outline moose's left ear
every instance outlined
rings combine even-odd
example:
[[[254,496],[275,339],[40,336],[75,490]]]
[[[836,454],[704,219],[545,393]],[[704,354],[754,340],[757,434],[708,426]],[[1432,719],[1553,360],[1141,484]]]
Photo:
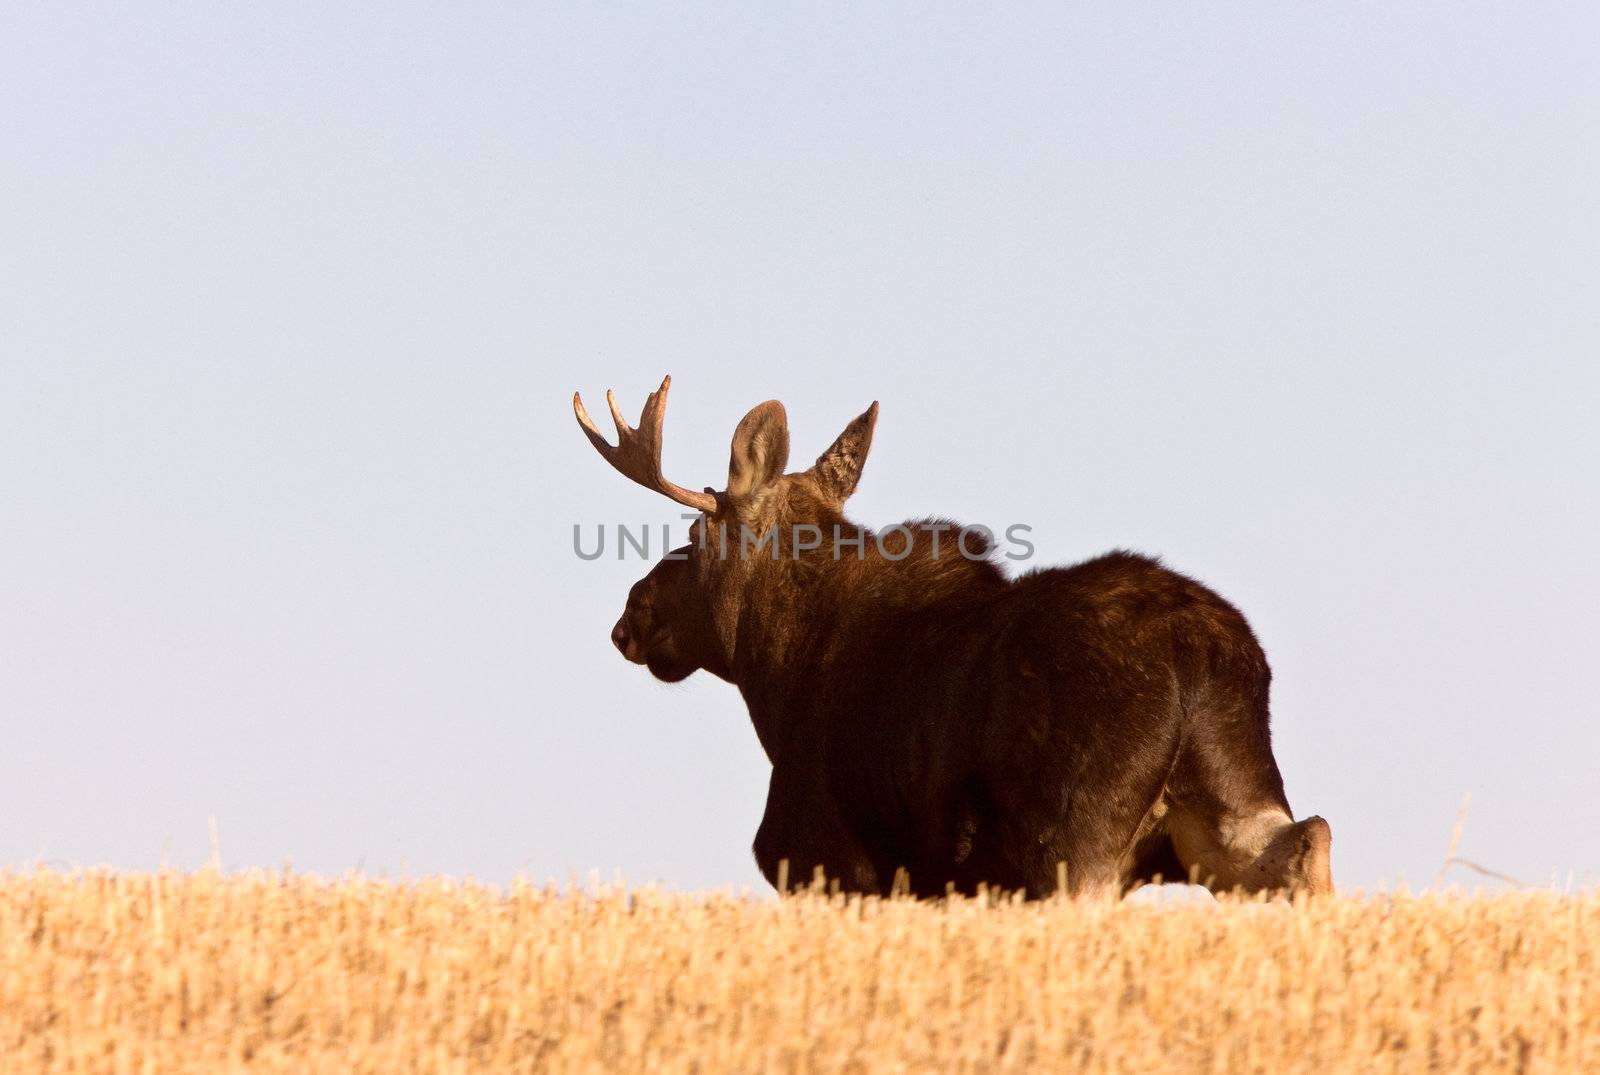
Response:
[[[853,493],[858,483],[870,448],[878,411],[878,404],[875,400],[866,411],[851,422],[835,441],[817,460],[810,472],[828,496],[836,502],[842,503]]]

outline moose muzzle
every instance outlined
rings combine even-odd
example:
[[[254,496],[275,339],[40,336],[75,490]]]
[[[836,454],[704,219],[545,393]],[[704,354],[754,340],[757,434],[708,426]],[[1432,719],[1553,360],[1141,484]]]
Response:
[[[623,615],[617,622],[611,633],[611,640],[625,658],[631,662],[638,663],[642,662],[638,640],[629,627],[627,614]]]

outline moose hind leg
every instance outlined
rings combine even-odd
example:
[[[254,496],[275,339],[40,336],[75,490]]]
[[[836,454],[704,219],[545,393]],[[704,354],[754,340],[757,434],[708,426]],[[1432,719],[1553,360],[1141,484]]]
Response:
[[[1028,887],[1031,895],[1047,895],[1057,890],[1059,866],[1064,864],[1068,893],[1075,898],[1094,900],[1118,900],[1135,886],[1149,849],[1160,839],[1160,823],[1167,808],[1164,783],[1171,766],[1172,751],[1153,750],[1125,759],[1125,765],[1093,768],[1083,774],[1068,797],[1059,824],[1046,828],[1033,850]]]
[[[1317,815],[1296,823],[1282,807],[1272,806],[1249,812],[1211,813],[1180,805],[1168,816],[1173,848],[1193,878],[1215,892],[1229,891],[1320,894],[1333,892],[1330,864],[1331,831],[1326,821]]]
[[[1329,859],[1331,836],[1328,824],[1318,816],[1295,823],[1284,793],[1283,781],[1271,749],[1268,704],[1270,674],[1258,652],[1253,658],[1210,666],[1211,678],[1194,693],[1182,754],[1173,774],[1173,806],[1168,822],[1174,849],[1188,872],[1214,892],[1241,889],[1247,892],[1324,893],[1333,891]]]

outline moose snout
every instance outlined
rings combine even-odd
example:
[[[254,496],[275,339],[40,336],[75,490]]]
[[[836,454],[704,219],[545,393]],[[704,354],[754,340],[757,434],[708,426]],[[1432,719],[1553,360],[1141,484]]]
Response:
[[[612,630],[611,640],[627,661],[642,665],[646,660],[645,650],[647,642],[645,635],[631,622],[629,614],[624,614]]]
[[[632,639],[626,620],[626,615],[618,620],[611,633],[611,640],[626,659],[633,660],[633,655],[630,651]]]

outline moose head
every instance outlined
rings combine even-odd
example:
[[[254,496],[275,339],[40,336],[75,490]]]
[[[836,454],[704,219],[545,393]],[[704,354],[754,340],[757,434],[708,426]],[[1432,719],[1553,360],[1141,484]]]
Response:
[[[753,626],[747,617],[784,602],[793,580],[793,565],[806,551],[820,547],[822,538],[857,529],[846,522],[842,506],[857,487],[871,443],[878,410],[876,401],[852,422],[807,470],[788,474],[789,436],[785,407],[775,399],[752,408],[738,424],[733,434],[726,488],[694,492],[665,478],[661,463],[663,425],[671,379],[669,375],[647,399],[637,429],[625,421],[610,390],[605,393],[619,441],[613,446],[597,429],[576,392],[572,400],[577,421],[597,450],[623,476],[702,514],[691,527],[689,544],[669,553],[631,589],[624,613],[612,631],[612,640],[627,659],[645,665],[659,679],[675,683],[700,668],[731,681],[742,630],[747,638]]]

